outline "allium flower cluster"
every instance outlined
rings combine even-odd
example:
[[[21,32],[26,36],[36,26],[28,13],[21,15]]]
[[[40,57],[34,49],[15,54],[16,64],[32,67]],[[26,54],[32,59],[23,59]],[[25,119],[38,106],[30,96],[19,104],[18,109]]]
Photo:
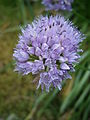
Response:
[[[43,0],[42,3],[43,4],[46,6],[46,10],[57,10],[55,11],[60,10],[66,10],[71,11],[72,9],[71,5],[73,1],[74,0]]]
[[[80,56],[79,57],[78,52],[82,51],[79,48],[79,44],[84,38],[78,30],[74,27],[73,27],[72,23],[67,20],[63,19],[65,18],[61,16],[56,16],[44,17],[42,16],[34,21],[32,24],[29,24],[25,27],[26,28],[21,30],[23,34],[19,35],[19,40],[14,52],[13,56],[16,61],[16,66],[15,70],[23,74],[24,75],[28,75],[26,74],[32,73],[33,75],[38,74],[39,76],[39,78],[38,89],[41,85],[42,91],[45,86],[47,92],[48,91],[49,91],[50,86],[52,87],[53,85],[56,89],[56,86],[60,91],[61,87],[61,84],[62,80],[67,79],[72,77],[69,74],[70,70],[72,72],[74,71],[73,64],[77,62]]]

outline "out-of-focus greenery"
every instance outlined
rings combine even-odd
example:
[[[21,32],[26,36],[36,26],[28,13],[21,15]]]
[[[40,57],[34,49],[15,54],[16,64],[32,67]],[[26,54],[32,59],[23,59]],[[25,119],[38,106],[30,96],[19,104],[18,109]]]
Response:
[[[37,2],[33,2],[33,0],[0,0],[0,120],[89,120],[90,118],[90,64],[90,0],[74,0],[73,7],[73,11],[71,12],[61,12],[61,10],[58,14],[63,14],[68,18],[73,21],[73,22],[86,36],[86,41],[85,39],[81,46],[82,47],[84,51],[80,60],[80,63],[76,65],[75,70],[76,68],[76,72],[71,75],[73,76],[72,80],[68,80],[65,82],[63,82],[63,89],[60,91],[54,89],[54,90],[49,93],[41,92],[41,90],[36,90],[36,84],[33,84],[32,81],[34,79],[32,75],[24,76],[18,75],[17,73],[13,72],[14,67],[12,58],[13,50],[16,44],[18,39],[18,35],[20,31],[20,26],[22,25],[23,26],[28,23],[31,23],[33,19],[41,14],[43,14],[44,15],[48,13],[44,11],[44,6],[42,5],[40,0],[37,0]],[[52,14],[56,14],[55,12],[52,12]],[[50,12],[47,14],[51,14]]]

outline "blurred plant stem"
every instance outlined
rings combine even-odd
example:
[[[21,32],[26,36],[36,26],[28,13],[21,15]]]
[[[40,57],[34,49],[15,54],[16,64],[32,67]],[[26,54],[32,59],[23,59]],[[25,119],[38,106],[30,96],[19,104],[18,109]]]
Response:
[[[77,113],[77,109],[74,109],[73,113],[70,120],[76,120],[76,116],[78,120],[81,120],[81,115],[82,117],[82,120],[88,120],[88,114],[89,116],[88,111],[90,108],[90,104],[89,106],[90,100],[90,96],[88,96],[88,98],[84,101],[86,102],[83,102],[79,107],[78,105],[78,109],[79,111]],[[84,110],[84,114],[82,116],[82,113]],[[88,110],[87,111],[87,109],[88,109]]]
[[[26,18],[26,14],[25,9],[24,0],[18,0],[18,4],[20,8],[21,15],[23,22],[23,23],[25,26],[27,22]]]
[[[1,36],[2,35],[6,33],[11,33],[12,32],[19,31],[20,30],[20,26],[16,26],[16,27],[9,28],[3,31],[0,31]]]
[[[86,22],[90,23],[90,21],[86,18],[73,9],[73,11],[72,12],[77,16],[83,20],[88,21]]]
[[[33,116],[37,109],[39,104],[41,103],[41,100],[42,102],[47,95],[47,93],[44,93],[40,95],[41,96],[37,98],[39,99],[37,99],[33,108],[26,118],[24,119],[27,120],[32,120]]]
[[[30,2],[30,0],[26,0],[27,5],[31,16],[32,16],[32,19],[34,19],[35,15],[34,17],[34,12]]]
[[[81,106],[80,105],[84,100],[86,96],[89,92],[90,88],[90,83],[85,89],[83,93],[82,93],[80,97],[76,103],[74,108],[77,109],[79,107],[77,106]]]
[[[72,90],[63,103],[60,109],[60,112],[61,114],[65,112],[63,111],[67,110],[65,109],[68,108],[69,105],[72,104],[72,103],[75,99],[79,93],[80,93],[83,88],[83,87],[87,81],[90,74],[90,71],[86,71],[86,72],[81,80],[78,84],[76,84]],[[90,64],[89,67],[90,69]]]
[[[50,95],[49,96],[47,100],[46,100],[44,105],[43,106],[39,111],[38,113],[38,117],[40,117],[43,113],[47,107],[55,97],[59,91],[57,88],[55,91],[54,89],[54,92]]]

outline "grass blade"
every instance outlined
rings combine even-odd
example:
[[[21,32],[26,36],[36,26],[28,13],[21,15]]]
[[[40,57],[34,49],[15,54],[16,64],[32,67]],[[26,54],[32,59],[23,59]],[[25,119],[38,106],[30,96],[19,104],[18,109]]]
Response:
[[[25,9],[24,0],[18,0],[19,8],[20,6],[21,15],[23,22],[24,26],[27,22],[26,19],[26,14]]]
[[[74,108],[77,109],[80,104],[81,104],[88,93],[90,89],[90,85],[89,84],[81,95],[80,97],[76,103]]]
[[[87,71],[80,82],[79,83],[78,85],[73,88],[71,92],[67,97],[63,103],[60,109],[60,113],[62,114],[65,110],[75,99],[82,89],[84,85],[88,79],[89,75],[90,75],[90,71]],[[90,69],[90,66],[89,67]]]
[[[26,0],[27,5],[29,9],[30,15],[30,17],[31,15],[33,20],[35,16],[34,17],[34,12],[32,7],[30,3],[30,0]]]
[[[57,94],[59,90],[57,88],[54,92],[54,94],[53,92],[45,102],[44,106],[42,107],[38,113],[38,117],[40,117],[43,113],[45,109],[46,108],[47,108],[50,103],[55,97]]]
[[[47,95],[47,93],[42,93],[44,94],[40,94],[42,95],[37,99],[35,104],[33,108],[26,118],[24,119],[27,120],[31,120],[32,119],[34,114],[36,111],[38,106],[41,102],[41,101],[45,100],[44,99]]]

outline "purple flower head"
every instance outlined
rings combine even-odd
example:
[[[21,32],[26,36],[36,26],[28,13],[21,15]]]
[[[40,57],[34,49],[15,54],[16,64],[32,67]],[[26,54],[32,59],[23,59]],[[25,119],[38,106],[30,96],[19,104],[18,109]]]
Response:
[[[72,9],[71,5],[73,1],[74,0],[43,0],[42,3],[43,4],[45,5],[47,11],[48,10],[56,10],[56,11],[60,10],[64,10],[71,11]]]
[[[74,27],[72,23],[64,19],[64,17],[56,15],[57,16],[44,17],[42,16],[34,21],[33,23],[26,26],[25,29],[21,29],[22,33],[23,34],[19,35],[19,40],[17,45],[15,49],[14,48],[14,52],[13,56],[16,61],[16,66],[15,71],[19,71],[18,72],[23,74],[24,75],[28,75],[26,74],[32,73],[33,75],[38,74],[40,77],[37,89],[38,88],[41,86],[42,89],[46,88],[46,91],[49,91],[50,86],[57,87],[60,91],[61,87],[61,84],[62,80],[70,78],[71,80],[71,75],[70,77],[69,72],[73,72],[74,71],[74,67],[73,64],[77,63],[80,56],[78,55],[78,51],[80,51],[79,47],[79,43],[81,43],[84,38],[82,34]]]

